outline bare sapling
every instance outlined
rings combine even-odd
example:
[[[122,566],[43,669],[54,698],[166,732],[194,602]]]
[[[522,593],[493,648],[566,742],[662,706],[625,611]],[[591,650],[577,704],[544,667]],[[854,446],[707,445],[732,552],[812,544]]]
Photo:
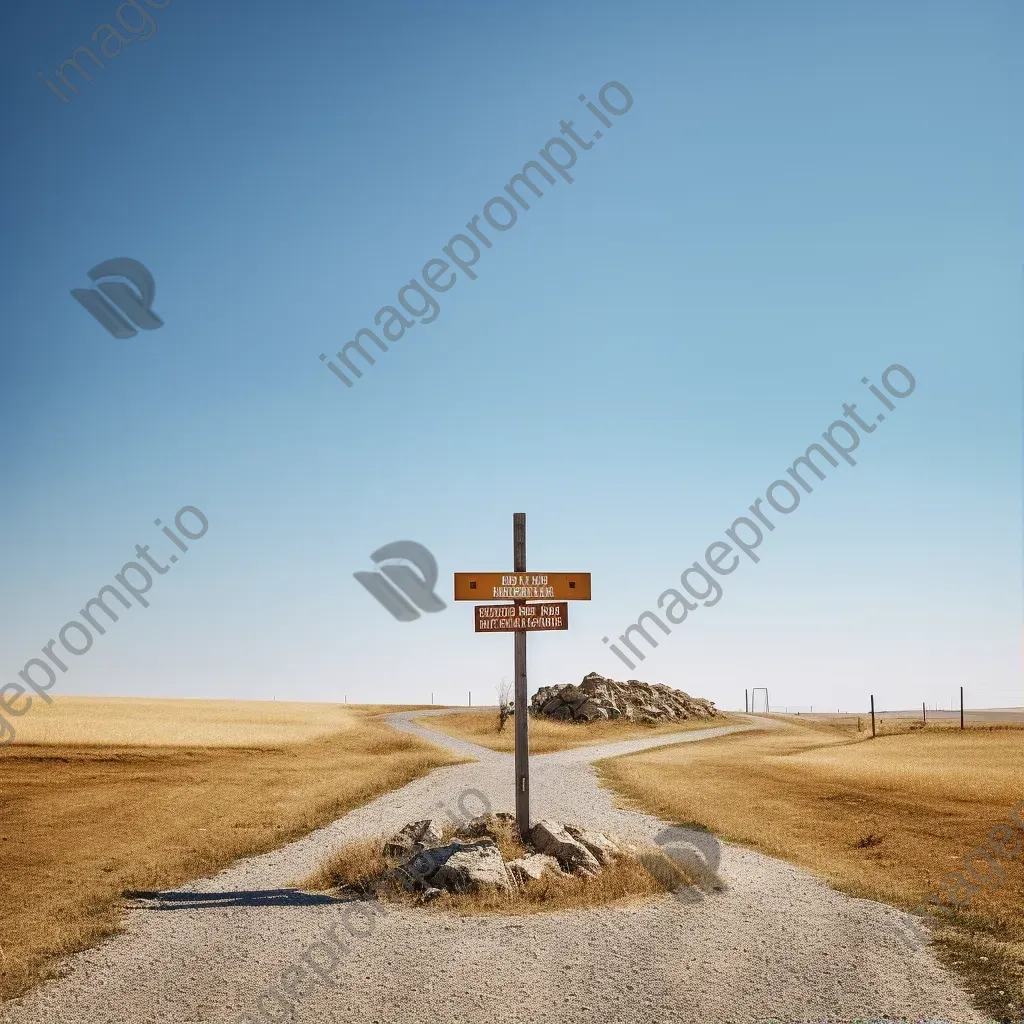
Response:
[[[497,686],[498,702],[499,707],[498,716],[498,733],[502,732],[508,719],[512,716],[513,712],[512,700],[513,686],[512,681],[504,676]]]

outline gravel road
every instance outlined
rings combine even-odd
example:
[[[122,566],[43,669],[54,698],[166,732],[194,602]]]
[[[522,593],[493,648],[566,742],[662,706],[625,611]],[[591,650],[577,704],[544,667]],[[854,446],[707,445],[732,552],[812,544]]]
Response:
[[[598,785],[591,761],[656,745],[698,741],[751,725],[724,727],[537,756],[531,759],[532,816],[574,821],[642,841],[688,838],[708,856],[720,857],[718,872],[726,888],[685,901],[668,896],[638,906],[512,918],[443,916],[410,908],[344,903],[289,890],[336,846],[436,814],[479,813],[483,793],[494,810],[514,810],[512,757],[444,736],[409,721],[417,712],[390,715],[391,724],[479,760],[475,763],[443,768],[346,815],[323,829],[269,854],[250,858],[182,890],[133,904],[123,932],[96,948],[68,957],[63,975],[4,1007],[0,1019],[12,1024],[239,1024],[256,1021],[392,1024],[512,1024],[746,1024],[896,1020],[981,1024],[986,1020],[920,941],[902,937],[907,916],[887,906],[841,895],[805,871],[748,850],[675,829],[655,817],[615,808],[613,794]]]

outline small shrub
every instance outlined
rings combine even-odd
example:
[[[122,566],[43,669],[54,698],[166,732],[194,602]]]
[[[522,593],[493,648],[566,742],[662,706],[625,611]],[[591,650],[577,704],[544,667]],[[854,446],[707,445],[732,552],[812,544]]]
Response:
[[[854,844],[858,848],[869,848],[881,844],[884,838],[873,833],[869,833],[868,835],[861,838]]]

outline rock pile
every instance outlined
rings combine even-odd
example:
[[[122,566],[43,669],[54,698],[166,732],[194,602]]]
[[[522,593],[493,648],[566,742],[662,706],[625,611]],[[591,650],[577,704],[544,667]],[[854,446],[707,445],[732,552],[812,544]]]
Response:
[[[621,719],[636,722],[649,722],[714,717],[719,714],[712,701],[694,697],[664,684],[649,684],[638,680],[614,681],[591,671],[579,685],[566,684],[543,687],[531,699],[531,712],[558,720],[580,722]]]
[[[498,831],[512,832],[515,817],[505,812],[473,819],[456,837],[444,843],[439,821],[427,820],[410,823],[385,843],[385,855],[403,860],[385,876],[408,891],[420,894],[424,901],[435,899],[445,891],[459,893],[490,890],[509,895],[526,883],[549,874],[594,877],[621,856],[633,852],[632,848],[598,832],[549,820],[540,820],[532,827],[528,842],[523,843],[532,853],[505,862],[497,844]]]

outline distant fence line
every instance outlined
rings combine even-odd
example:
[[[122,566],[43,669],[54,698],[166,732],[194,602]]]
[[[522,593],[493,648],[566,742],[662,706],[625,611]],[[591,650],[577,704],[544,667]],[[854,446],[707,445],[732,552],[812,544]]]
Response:
[[[745,691],[745,711],[752,714],[813,714],[832,717],[838,716],[856,718],[874,713],[877,718],[884,715],[892,717],[927,719],[928,716],[956,716],[962,713],[966,716],[982,714],[1016,716],[1024,723],[1024,686],[1019,690],[1002,690],[985,692],[1016,696],[1019,702],[1014,705],[1001,707],[969,707],[966,703],[966,695],[962,693],[960,697],[953,696],[948,704],[924,701],[912,707],[882,709],[871,696],[866,707],[853,709],[845,708],[834,709],[824,705],[804,705],[768,704],[755,710],[751,691]]]

